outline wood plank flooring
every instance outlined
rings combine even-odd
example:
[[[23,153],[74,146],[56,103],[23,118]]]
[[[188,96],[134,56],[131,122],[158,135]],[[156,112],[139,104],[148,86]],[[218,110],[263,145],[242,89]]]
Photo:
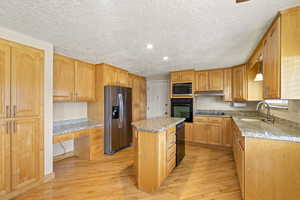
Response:
[[[190,200],[241,200],[241,195],[234,162],[232,152],[210,149],[195,145],[188,144],[186,148],[186,156],[180,166],[177,167],[165,181],[159,190],[150,194],[138,190],[135,185],[132,163],[133,163],[133,148],[125,149],[112,156],[105,156],[101,161],[86,161],[75,158],[70,158],[54,163],[54,170],[57,178],[53,181],[42,185],[14,199],[17,200],[103,200],[135,200],[139,199],[148,200],[175,200],[179,199]]]

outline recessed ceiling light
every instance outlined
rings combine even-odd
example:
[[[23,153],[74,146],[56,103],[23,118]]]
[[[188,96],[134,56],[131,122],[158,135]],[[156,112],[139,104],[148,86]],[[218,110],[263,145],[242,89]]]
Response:
[[[170,58],[167,56],[166,56],[162,58],[164,59],[162,60],[166,61]]]
[[[147,49],[153,49],[153,45],[151,44],[147,44]]]

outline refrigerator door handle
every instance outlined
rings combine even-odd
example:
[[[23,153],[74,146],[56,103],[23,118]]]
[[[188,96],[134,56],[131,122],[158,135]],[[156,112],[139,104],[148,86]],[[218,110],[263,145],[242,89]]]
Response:
[[[123,97],[121,93],[118,94],[118,95],[120,114],[119,118],[119,122],[118,127],[121,128],[122,128],[123,124],[124,116],[124,106]]]

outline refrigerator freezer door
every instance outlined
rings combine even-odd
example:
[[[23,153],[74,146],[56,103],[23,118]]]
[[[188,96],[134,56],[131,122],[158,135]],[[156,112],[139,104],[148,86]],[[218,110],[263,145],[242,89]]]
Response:
[[[120,111],[120,107],[118,99],[118,95],[119,91],[117,87],[110,86],[106,86],[105,89],[105,120],[104,124],[105,128],[105,135],[104,133],[105,141],[105,153],[107,154],[111,154],[118,150],[120,147],[120,132],[119,125]]]

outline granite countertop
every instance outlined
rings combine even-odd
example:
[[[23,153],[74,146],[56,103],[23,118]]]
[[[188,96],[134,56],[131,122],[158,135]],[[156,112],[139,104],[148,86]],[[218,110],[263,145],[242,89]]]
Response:
[[[269,139],[288,141],[295,142],[300,142],[300,129],[295,128],[285,125],[278,123],[273,124],[261,121],[253,121],[255,122],[243,121],[240,119],[245,118],[250,118],[248,117],[242,117],[234,116],[233,119],[235,123],[240,130],[242,135],[246,137]],[[253,118],[256,119],[258,118]]]
[[[153,118],[145,120],[138,121],[131,124],[139,131],[152,132],[156,133],[161,132],[184,121],[185,119],[186,118],[182,118],[164,117],[160,117],[156,118]]]
[[[87,119],[76,119],[74,120],[69,120],[55,121],[53,127],[53,134],[54,136],[68,133],[81,130],[94,128],[99,127],[104,125]]]

